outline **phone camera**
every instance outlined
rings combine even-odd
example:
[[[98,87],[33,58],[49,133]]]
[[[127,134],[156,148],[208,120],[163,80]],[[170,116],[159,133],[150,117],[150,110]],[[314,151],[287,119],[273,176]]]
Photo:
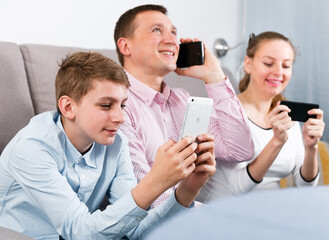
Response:
[[[194,102],[194,99],[190,100],[193,102]]]

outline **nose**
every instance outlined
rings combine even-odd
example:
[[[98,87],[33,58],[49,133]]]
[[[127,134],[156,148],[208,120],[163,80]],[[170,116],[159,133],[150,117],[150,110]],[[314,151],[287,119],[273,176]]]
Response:
[[[283,66],[282,68],[281,64],[276,64],[274,68],[274,69],[273,73],[277,76],[281,76],[283,72]]]
[[[118,107],[117,107],[113,113],[112,113],[110,117],[112,122],[120,123],[120,124],[124,122],[125,118],[124,120],[124,112],[122,108],[120,107],[122,106]]]
[[[173,33],[172,30],[169,30],[165,31],[164,35],[164,39],[165,43],[173,44],[174,45],[178,45],[177,37],[176,34]]]

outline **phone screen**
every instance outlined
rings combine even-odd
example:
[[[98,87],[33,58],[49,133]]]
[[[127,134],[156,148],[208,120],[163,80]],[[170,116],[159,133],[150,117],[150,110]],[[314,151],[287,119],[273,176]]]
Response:
[[[310,118],[316,118],[316,115],[309,115],[307,112],[312,109],[316,108],[320,108],[318,104],[308,103],[299,102],[285,101],[281,101],[281,103],[280,104],[288,106],[288,107],[291,111],[289,114],[289,115],[293,121],[296,121],[305,122]]]
[[[194,42],[184,43],[180,44],[180,48],[178,57],[177,62],[177,67],[180,68],[184,68],[196,65],[203,65],[204,63],[204,52],[203,43],[200,41],[196,42]]]

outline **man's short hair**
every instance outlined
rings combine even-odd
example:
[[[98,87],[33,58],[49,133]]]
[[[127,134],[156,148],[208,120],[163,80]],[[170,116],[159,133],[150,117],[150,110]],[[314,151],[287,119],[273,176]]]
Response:
[[[137,15],[138,14],[142,12],[149,11],[158,11],[166,15],[168,10],[164,7],[160,5],[147,4],[145,5],[141,5],[126,11],[126,12],[121,15],[116,24],[114,32],[114,40],[116,45],[116,49],[119,61],[123,67],[124,63],[124,57],[117,45],[119,38],[123,37],[125,38],[132,37],[134,32],[136,28],[136,25],[134,21]]]
[[[115,61],[96,52],[77,52],[67,56],[63,59],[57,74],[55,82],[56,94],[56,105],[59,112],[58,102],[60,98],[65,95],[70,97],[79,103],[83,97],[91,90],[93,89],[93,82],[96,80],[109,81],[121,84],[128,88],[130,85],[128,78],[122,66],[116,63]]]

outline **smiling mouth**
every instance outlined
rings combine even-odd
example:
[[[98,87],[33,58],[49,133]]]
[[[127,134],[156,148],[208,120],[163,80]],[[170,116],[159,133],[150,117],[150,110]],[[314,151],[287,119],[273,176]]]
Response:
[[[173,52],[165,51],[160,51],[161,54],[165,54],[170,56],[174,56],[174,53]]]
[[[282,82],[284,81],[280,80],[267,79],[265,80],[272,84],[278,85],[284,83]]]

